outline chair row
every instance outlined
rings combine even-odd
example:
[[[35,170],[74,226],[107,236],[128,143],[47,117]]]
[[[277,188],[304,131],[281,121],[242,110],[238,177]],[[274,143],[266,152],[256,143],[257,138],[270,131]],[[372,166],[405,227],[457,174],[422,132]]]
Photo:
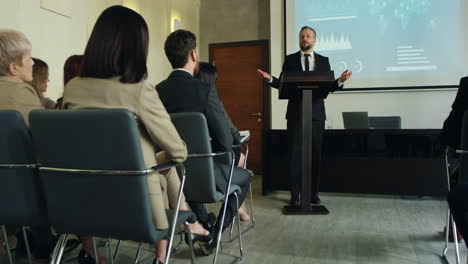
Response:
[[[47,224],[53,227],[61,236],[52,257],[52,263],[60,263],[67,234],[77,234],[83,236],[96,236],[121,240],[129,240],[154,244],[157,240],[169,239],[169,249],[172,244],[176,227],[196,221],[192,212],[178,211],[183,191],[192,200],[208,203],[212,203],[226,200],[229,194],[238,193],[241,188],[231,183],[224,192],[217,191],[214,184],[213,157],[230,153],[212,153],[205,117],[199,113],[187,113],[175,114],[171,117],[181,136],[187,144],[189,151],[189,159],[183,164],[164,164],[149,168],[145,167],[139,139],[138,125],[132,113],[124,109],[89,109],[60,111],[52,110],[35,110],[30,113],[30,133],[20,114],[15,111],[0,111],[0,142],[3,147],[0,151],[0,199],[11,202],[0,204],[0,225],[33,226]],[[171,223],[169,230],[157,230],[153,223],[147,183],[147,175],[156,171],[168,169],[175,166],[180,167],[181,188],[175,210],[166,214]],[[243,254],[241,230],[238,224],[240,255],[237,260],[242,260]],[[234,164],[232,160],[229,181],[230,183]],[[164,262],[169,263],[170,249]],[[189,172],[186,185],[185,166]],[[195,261],[191,242],[192,263]],[[110,262],[114,258],[109,248]],[[217,261],[218,249],[212,263]],[[7,249],[11,263],[11,255]]]

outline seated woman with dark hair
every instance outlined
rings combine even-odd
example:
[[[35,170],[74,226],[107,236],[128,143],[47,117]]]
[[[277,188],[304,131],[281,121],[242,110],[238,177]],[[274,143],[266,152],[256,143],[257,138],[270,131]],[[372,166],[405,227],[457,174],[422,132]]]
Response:
[[[69,81],[65,87],[63,105],[64,109],[99,108],[126,108],[134,114],[139,123],[141,145],[146,167],[152,167],[158,164],[170,162],[181,163],[187,158],[187,150],[185,144],[181,139],[152,84],[147,81],[147,62],[149,35],[147,25],[142,16],[130,9],[120,6],[112,6],[104,11],[97,20],[85,50],[82,70],[80,76]],[[153,221],[157,229],[167,229],[169,225],[165,212],[169,205],[176,206],[180,184],[179,178],[175,169],[171,169],[163,173],[156,172],[148,175],[148,185],[153,215]],[[93,253],[90,238],[82,238],[84,252],[80,252],[79,263],[93,263],[92,257]],[[162,263],[165,259],[167,243],[163,239],[155,245],[156,253],[156,259],[154,263]],[[208,236],[208,232],[197,222],[189,227],[199,240]],[[188,210],[184,197],[180,209]],[[163,149],[157,153],[156,149]]]
[[[49,80],[49,69],[48,65],[44,61],[37,58],[32,58],[34,62],[33,69],[33,80],[27,83],[34,87],[38,94],[41,102],[43,106],[47,109],[56,109],[56,102],[49,98],[45,98],[43,94],[47,91]]]
[[[215,66],[209,63],[205,62],[200,62],[198,71],[194,77],[202,81],[210,84],[216,87],[216,83],[218,78],[217,70]],[[229,122],[230,128],[233,138],[233,145],[239,145],[241,141],[241,137],[239,131],[227,114],[225,110],[226,118]],[[238,167],[243,168],[244,163],[245,159],[245,155],[241,151],[239,147],[233,148],[235,156],[235,163]],[[242,221],[246,221],[250,220],[250,215],[249,215],[245,206],[245,202],[243,202],[239,210],[240,217]]]
[[[64,85],[65,85],[72,79],[76,77],[80,76],[83,62],[83,55],[72,55],[65,61],[63,70],[64,72]],[[56,108],[62,109],[63,105],[63,97],[60,97],[57,101]]]

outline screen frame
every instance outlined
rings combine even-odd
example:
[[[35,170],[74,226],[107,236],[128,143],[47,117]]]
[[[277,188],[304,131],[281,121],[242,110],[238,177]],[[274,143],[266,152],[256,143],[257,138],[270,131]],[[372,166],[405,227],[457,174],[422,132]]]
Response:
[[[374,87],[352,88],[347,88],[340,91],[335,92],[369,91],[398,91],[431,90],[440,90],[458,88],[460,85],[442,85],[440,86],[412,86],[390,87],[392,86],[384,87]],[[285,56],[288,55],[287,42],[287,0],[283,0],[283,34],[284,52]]]

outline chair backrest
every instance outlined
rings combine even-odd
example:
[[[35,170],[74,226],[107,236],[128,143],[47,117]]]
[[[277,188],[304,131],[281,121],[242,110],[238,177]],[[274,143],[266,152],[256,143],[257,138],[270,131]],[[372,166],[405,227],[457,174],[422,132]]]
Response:
[[[189,201],[206,202],[206,203],[219,201],[224,198],[222,193],[218,192],[216,189],[213,157],[207,157],[201,158],[193,157],[189,157],[184,163],[186,170],[186,181],[184,189],[185,198]],[[189,155],[198,154],[211,154],[212,150],[210,140],[209,132],[205,116],[201,113],[195,112],[186,112],[184,113],[175,113],[171,114],[171,119],[179,134],[186,143]]]
[[[2,110],[0,114],[0,185],[0,225],[6,224],[11,225],[29,225],[44,224],[46,221],[46,215],[44,198],[42,194],[41,182],[36,172],[35,163],[34,150],[30,133],[22,117],[19,112],[10,110]]]
[[[50,222],[57,232],[74,234],[118,238],[116,239],[141,241],[153,243],[159,238],[153,223],[147,183],[147,175],[143,173],[134,173],[128,171],[144,171],[145,169],[138,128],[133,114],[125,109],[88,109],[84,110],[33,110],[30,115],[31,132],[36,146],[38,161],[41,167],[40,173],[43,180]],[[85,170],[104,170],[115,172],[108,174],[102,173],[68,172],[62,169]],[[46,170],[47,167],[60,168],[61,172]],[[125,173],[119,173],[114,171],[125,171]]]
[[[369,127],[368,112],[342,112],[343,121],[345,130],[346,129],[368,129]]]
[[[369,126],[374,129],[401,129],[401,117],[399,116],[372,116],[374,117],[369,117]]]
[[[461,154],[460,157],[460,166],[458,183],[468,184],[468,154]],[[460,143],[460,149],[466,151],[468,151],[468,109],[464,114],[462,122],[462,127]]]

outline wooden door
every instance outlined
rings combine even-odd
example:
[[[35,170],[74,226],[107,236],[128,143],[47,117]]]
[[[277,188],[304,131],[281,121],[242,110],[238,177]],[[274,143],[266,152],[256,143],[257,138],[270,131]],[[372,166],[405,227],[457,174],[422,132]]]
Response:
[[[236,127],[240,130],[249,130],[251,134],[251,138],[248,143],[249,145],[249,154],[247,166],[250,169],[256,174],[262,174],[262,169],[263,129],[269,127],[269,106],[268,102],[269,94],[269,90],[264,82],[257,74],[257,68],[269,70],[268,60],[269,48],[268,41],[261,41],[252,41],[229,43],[210,44],[210,62],[214,64],[218,71],[218,80],[216,85],[219,96],[223,103],[228,114]]]

